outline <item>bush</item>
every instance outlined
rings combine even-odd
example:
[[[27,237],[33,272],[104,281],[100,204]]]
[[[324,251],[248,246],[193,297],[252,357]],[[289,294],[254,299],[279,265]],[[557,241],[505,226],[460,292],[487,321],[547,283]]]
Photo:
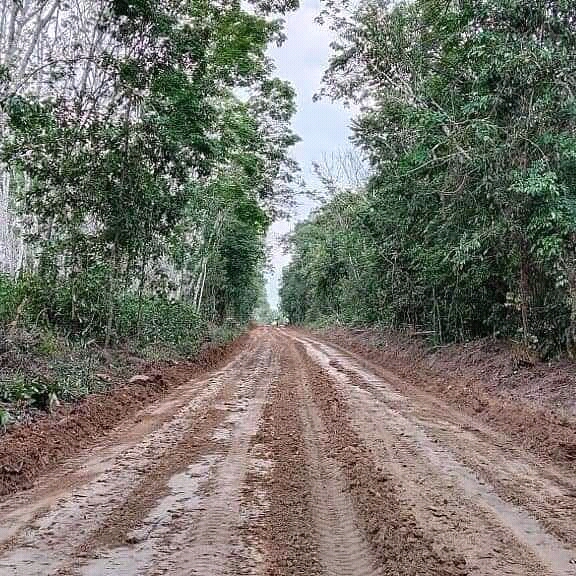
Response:
[[[146,297],[140,298],[136,295],[125,295],[119,303],[116,323],[117,337],[122,340],[137,342],[139,346],[144,347],[155,344],[164,344],[174,347],[177,351],[187,354],[195,352],[206,333],[205,325],[193,306],[189,303],[182,301],[173,301],[160,297]]]
[[[4,274],[0,274],[0,323],[5,325],[15,320],[17,314],[20,307],[24,301],[26,294],[25,283],[16,280]]]
[[[93,268],[69,280],[49,280],[36,275],[22,275],[16,279],[0,274],[0,323],[6,326],[11,323],[18,324],[28,327],[54,328],[63,333],[76,336],[99,335],[103,332],[108,305],[106,294],[105,275],[103,269]]]
[[[28,300],[27,307],[27,321],[35,326],[53,327],[67,334],[82,337],[103,335],[109,303],[106,270],[102,267],[95,266],[80,273],[69,279],[59,279],[47,281],[39,276],[32,276],[23,279]]]
[[[0,399],[4,402],[22,406],[27,405],[42,409],[50,408],[56,402],[61,391],[57,383],[44,381],[41,377],[32,379],[23,374],[16,373],[11,378],[0,382]]]
[[[58,334],[79,339],[93,338],[100,341],[104,336],[108,310],[106,278],[105,270],[94,268],[68,281],[61,280],[45,281],[38,276],[24,275],[15,280],[5,275],[0,275],[0,325],[18,324],[29,329],[40,328],[43,335],[41,350],[49,355],[53,348]],[[117,341],[134,341],[141,347],[157,344],[164,344],[182,353],[193,353],[206,334],[206,328],[192,304],[182,301],[172,301],[165,297],[151,296],[140,297],[136,294],[124,293],[115,301],[114,336]]]
[[[209,341],[219,345],[234,339],[242,333],[244,326],[236,321],[228,319],[223,325],[211,324],[208,328],[207,338]]]

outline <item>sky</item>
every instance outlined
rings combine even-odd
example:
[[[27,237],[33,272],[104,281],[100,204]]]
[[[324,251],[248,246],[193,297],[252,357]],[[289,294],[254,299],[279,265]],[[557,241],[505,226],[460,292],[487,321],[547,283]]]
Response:
[[[299,163],[307,186],[313,189],[317,182],[312,170],[312,163],[348,147],[350,112],[340,105],[325,99],[319,102],[313,102],[313,96],[320,88],[322,75],[327,65],[331,50],[329,45],[332,39],[330,31],[314,22],[320,7],[319,0],[301,0],[301,5],[298,11],[288,16],[286,20],[286,29],[287,39],[281,47],[271,49],[270,54],[277,66],[276,75],[285,80],[290,81],[297,91],[297,101],[298,111],[294,118],[293,129],[302,139],[293,150],[293,156]],[[278,304],[278,292],[282,268],[290,261],[290,256],[284,254],[279,242],[280,238],[291,230],[296,222],[305,218],[315,206],[310,199],[301,199],[290,221],[278,221],[273,224],[268,234],[268,244],[271,254],[272,269],[268,275],[267,292],[270,304],[274,309]]]

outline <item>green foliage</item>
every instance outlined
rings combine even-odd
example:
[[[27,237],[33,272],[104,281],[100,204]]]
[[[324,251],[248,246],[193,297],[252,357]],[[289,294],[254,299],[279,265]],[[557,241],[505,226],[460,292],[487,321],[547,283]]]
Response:
[[[2,407],[0,407],[0,427],[1,427],[6,430],[6,426],[12,421],[12,417],[9,411]]]
[[[250,319],[259,294],[262,269],[265,263],[265,235],[270,222],[290,204],[297,169],[288,151],[298,140],[289,127],[295,109],[293,88],[273,76],[267,53],[270,43],[282,41],[282,21],[273,16],[298,6],[292,1],[254,2],[250,10],[236,2],[164,2],[110,0],[95,25],[94,38],[103,35],[107,41],[78,53],[71,85],[53,80],[40,98],[35,90],[20,89],[0,101],[1,112],[8,123],[0,155],[14,175],[14,196],[28,249],[26,265],[17,279],[0,278],[0,322],[46,329],[77,341],[118,342],[132,341],[139,346],[164,345],[193,350],[203,337],[205,324],[247,323]],[[77,86],[74,79],[84,69],[91,80]],[[0,71],[0,83],[9,71]]]
[[[48,383],[39,378],[31,379],[22,374],[17,373],[9,379],[4,381],[0,382],[0,397],[3,402],[12,403],[18,405],[29,405],[39,409],[51,409],[58,401],[59,394],[64,395],[65,388],[57,382]]]
[[[22,302],[26,294],[24,286],[20,283],[15,281],[7,275],[0,274],[0,322],[4,325],[15,319],[18,307]]]
[[[103,390],[109,383],[100,380],[95,374],[100,370],[110,370],[109,366],[102,366],[103,359],[95,348],[88,348],[74,344],[51,332],[37,331],[33,333],[11,327],[10,332],[2,334],[3,350],[3,363],[0,378],[0,407],[9,419],[6,423],[30,411],[50,411],[57,407],[61,401],[75,401],[91,393]]]
[[[118,336],[121,340],[137,343],[141,348],[151,344],[167,343],[180,353],[194,353],[205,332],[204,324],[193,305],[183,301],[171,301],[163,297],[149,297],[141,299],[133,295],[128,295],[122,299],[118,306],[117,326]]]
[[[262,292],[262,271],[265,264],[265,236],[269,225],[291,202],[297,169],[288,152],[298,140],[289,127],[295,108],[295,93],[288,84],[274,77],[267,53],[270,44],[282,41],[282,21],[274,17],[298,6],[293,0],[253,1],[249,8],[238,2],[195,1],[175,2],[107,0],[93,6],[66,5],[71,20],[84,23],[83,38],[93,38],[94,45],[77,45],[64,62],[55,61],[51,49],[34,51],[38,67],[29,78],[10,79],[26,66],[9,58],[11,69],[0,66],[0,177],[9,176],[11,201],[18,213],[18,223],[26,248],[17,276],[0,276],[0,344],[3,350],[0,371],[0,427],[30,411],[54,409],[60,401],[73,401],[111,385],[123,367],[143,358],[157,360],[194,354],[207,339],[219,343],[237,335],[249,321]],[[62,24],[56,20],[39,25],[38,34],[52,33]],[[44,83],[41,70],[54,71]]]
[[[354,123],[354,139],[370,163],[373,175],[363,191],[355,196],[337,196],[294,234],[295,260],[285,273],[283,308],[294,321],[309,322],[324,318],[347,323],[382,323],[397,328],[407,327],[429,333],[437,343],[493,334],[516,338],[537,346],[545,354],[564,345],[571,349],[576,341],[576,212],[574,82],[576,67],[575,6],[564,1],[538,2],[523,0],[448,3],[438,0],[418,0],[408,3],[385,3],[362,1],[349,20],[334,11],[333,26],[341,37],[325,77],[325,93],[335,98],[359,102],[363,110]]]
[[[209,341],[219,345],[230,341],[238,337],[241,333],[243,329],[243,326],[237,322],[231,320],[219,325],[212,324],[208,326],[208,333]]]
[[[105,277],[102,272],[93,269],[84,271],[73,279],[52,280],[36,275],[21,275],[17,280],[4,276],[0,277],[0,317],[2,324],[18,324],[31,327],[41,327],[47,329],[46,338],[49,338],[50,329],[54,328],[58,331],[80,337],[95,336],[102,333],[101,328],[106,318],[107,304],[105,287],[107,286]],[[50,345],[47,339],[46,346]]]

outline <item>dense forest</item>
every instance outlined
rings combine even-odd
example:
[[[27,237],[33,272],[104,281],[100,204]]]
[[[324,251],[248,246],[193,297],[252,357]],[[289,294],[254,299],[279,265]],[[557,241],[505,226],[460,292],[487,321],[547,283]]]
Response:
[[[194,342],[205,324],[246,323],[263,291],[266,230],[271,221],[289,204],[296,170],[288,150],[297,140],[289,127],[295,104],[292,87],[274,77],[266,50],[283,39],[281,14],[292,7],[289,2],[217,2],[206,0],[156,2],[148,0],[103,0],[96,2],[48,0],[10,0],[0,7],[0,118],[3,276],[0,280],[0,321],[5,325],[18,324],[49,327],[65,335],[110,343],[128,338],[143,341],[167,340],[174,344]]]
[[[370,176],[363,186],[339,190],[305,222],[298,225],[290,240],[295,259],[284,273],[281,295],[284,314],[294,323],[377,325],[427,333],[437,344],[491,335],[513,338],[547,355],[564,350],[576,352],[576,5],[571,0],[418,0],[407,2],[362,1],[354,4],[330,2],[326,16],[338,36],[321,95],[353,105],[360,111],[353,122],[353,141],[369,166]]]
[[[296,107],[293,87],[277,78],[267,49],[283,42],[283,14],[297,7],[289,0],[216,1],[212,0],[4,0],[0,10],[0,426],[28,407],[46,407],[61,399],[74,399],[109,385],[128,364],[135,369],[139,358],[161,359],[192,354],[205,342],[222,342],[241,332],[265,297],[266,233],[271,222],[289,208],[299,171],[289,152],[298,139],[289,126]]]

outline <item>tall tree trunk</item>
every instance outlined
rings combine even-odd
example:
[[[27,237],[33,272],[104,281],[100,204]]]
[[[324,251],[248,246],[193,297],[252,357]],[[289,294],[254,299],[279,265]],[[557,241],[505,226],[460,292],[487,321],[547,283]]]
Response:
[[[530,277],[530,259],[528,253],[527,243],[524,240],[520,242],[520,284],[519,288],[520,296],[520,307],[522,327],[523,334],[522,339],[524,344],[528,344],[531,336],[530,327],[531,296]]]
[[[576,234],[572,234],[568,244],[568,248],[564,258],[564,262],[568,286],[568,294],[570,306],[570,321],[566,335],[566,344],[567,352],[570,358],[576,359]]]
[[[118,246],[120,238],[118,229],[115,233],[114,238],[111,257],[113,266],[110,278],[109,292],[108,313],[105,341],[105,348],[109,347],[112,333],[115,298],[117,289],[117,280],[119,277],[119,261]],[[122,177],[123,186],[125,187],[130,185],[128,161],[130,128],[129,124],[132,107],[132,99],[129,98],[124,120],[124,163]]]
[[[137,339],[139,340],[141,336],[141,331],[143,295],[143,291],[145,282],[146,262],[146,258],[143,256],[140,271],[139,283],[138,292],[138,300],[137,323]]]
[[[116,279],[118,275],[118,253],[117,246],[119,239],[119,234],[116,233],[111,253],[112,267],[109,282],[108,305],[107,320],[105,338],[105,346],[106,348],[110,347],[113,326],[113,322],[115,307]]]

